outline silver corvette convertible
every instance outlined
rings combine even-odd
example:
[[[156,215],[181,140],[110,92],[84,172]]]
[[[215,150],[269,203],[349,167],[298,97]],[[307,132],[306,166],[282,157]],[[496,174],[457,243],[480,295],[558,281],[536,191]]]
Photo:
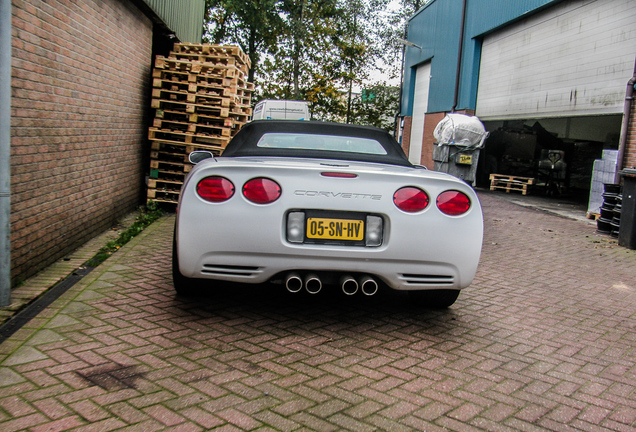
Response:
[[[177,294],[192,294],[194,289],[213,289],[224,281],[249,284],[280,283],[289,291],[316,294],[323,289],[339,289],[346,295],[372,295],[382,289],[406,290],[417,302],[432,308],[448,307],[456,301],[460,290],[471,283],[478,265],[483,238],[483,218],[480,204],[473,188],[455,177],[412,165],[392,136],[380,129],[331,123],[263,120],[249,123],[234,137],[220,157],[207,152],[194,152],[189,158],[196,164],[184,182],[177,211],[173,255],[173,279]]]

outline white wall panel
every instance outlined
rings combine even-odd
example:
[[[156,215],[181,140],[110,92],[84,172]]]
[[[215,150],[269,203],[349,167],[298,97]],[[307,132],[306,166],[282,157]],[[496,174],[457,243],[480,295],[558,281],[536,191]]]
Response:
[[[421,164],[422,147],[425,115],[428,108],[428,102],[430,83],[431,62],[429,62],[417,67],[416,74],[412,119],[409,149],[409,153],[408,157],[410,162],[414,164]]]
[[[632,0],[569,0],[485,37],[483,42],[476,113],[482,119],[544,117],[622,113],[626,85],[633,73],[636,54],[636,2]]]

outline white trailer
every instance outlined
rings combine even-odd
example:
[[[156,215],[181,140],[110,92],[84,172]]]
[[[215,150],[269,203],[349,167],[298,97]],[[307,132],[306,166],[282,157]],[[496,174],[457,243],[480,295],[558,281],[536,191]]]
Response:
[[[252,120],[263,119],[278,119],[301,120],[310,120],[309,103],[304,101],[282,100],[262,100],[255,105]]]

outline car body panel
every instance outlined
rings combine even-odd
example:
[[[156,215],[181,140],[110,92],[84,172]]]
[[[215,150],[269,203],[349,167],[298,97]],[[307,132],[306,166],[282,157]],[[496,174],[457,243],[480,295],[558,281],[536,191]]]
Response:
[[[233,151],[227,156],[206,159],[193,168],[183,185],[178,210],[175,237],[180,272],[184,277],[251,283],[263,283],[291,272],[321,272],[326,275],[352,273],[372,276],[391,288],[399,290],[462,289],[470,285],[478,266],[483,234],[483,218],[480,203],[473,189],[464,182],[450,175],[414,167],[395,156],[389,164],[378,163],[379,158],[362,157],[362,161],[345,160],[349,155],[340,155],[336,158],[316,158],[311,152],[301,157],[294,157],[280,152],[273,156],[244,155]],[[289,243],[286,234],[286,218],[290,211],[305,211],[358,212],[380,216],[384,225],[382,245],[377,247],[342,245]],[[281,186],[281,196],[273,203],[262,205],[251,203],[241,193],[242,185],[256,177],[265,177],[276,181]],[[228,201],[220,203],[207,202],[196,194],[196,185],[200,180],[211,175],[225,177],[234,184],[235,193]],[[428,207],[418,213],[407,213],[397,208],[393,201],[393,194],[403,186],[417,186],[428,194],[430,201]],[[459,190],[471,199],[471,210],[460,216],[449,216],[442,213],[435,204],[436,197],[446,190]],[[354,178],[324,177],[325,171],[354,174]]]

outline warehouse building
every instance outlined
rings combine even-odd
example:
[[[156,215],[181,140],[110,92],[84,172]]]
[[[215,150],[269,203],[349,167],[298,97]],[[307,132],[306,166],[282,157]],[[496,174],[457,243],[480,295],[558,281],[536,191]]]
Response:
[[[10,94],[10,112],[2,111],[2,125],[10,124],[10,136],[2,135],[3,159],[10,152],[10,189],[3,178],[1,194],[3,216],[10,207],[10,229],[3,223],[0,229],[2,247],[10,250],[10,274],[13,285],[74,250],[89,239],[109,228],[120,218],[145,203],[145,182],[149,151],[147,138],[149,125],[153,59],[156,54],[167,54],[175,41],[201,43],[206,0],[1,0],[2,30],[0,54],[11,59],[3,63],[3,73],[1,94]],[[4,281],[9,263],[7,250],[3,249],[0,270]]]
[[[435,142],[433,130],[449,111],[479,116],[490,135],[480,153],[475,184],[488,186],[490,174],[497,173],[535,179],[534,192],[558,195],[571,194],[587,199],[594,183],[599,184],[614,177],[616,168],[636,166],[636,133],[634,129],[634,108],[631,104],[636,55],[636,11],[633,0],[430,0],[408,22],[401,110],[401,137],[403,146],[412,162],[434,167]]]

